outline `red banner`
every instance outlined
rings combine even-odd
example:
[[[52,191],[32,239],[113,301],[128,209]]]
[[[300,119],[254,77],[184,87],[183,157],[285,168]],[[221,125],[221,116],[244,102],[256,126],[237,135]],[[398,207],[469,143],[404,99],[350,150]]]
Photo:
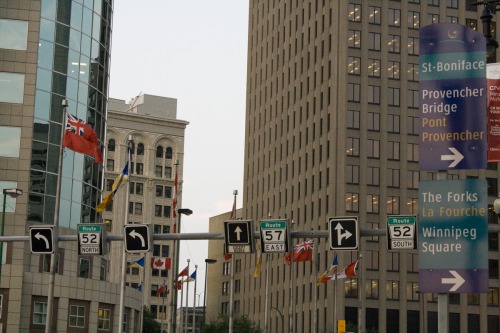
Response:
[[[500,63],[487,64],[487,75],[488,99],[487,103],[488,117],[488,162],[500,162]]]

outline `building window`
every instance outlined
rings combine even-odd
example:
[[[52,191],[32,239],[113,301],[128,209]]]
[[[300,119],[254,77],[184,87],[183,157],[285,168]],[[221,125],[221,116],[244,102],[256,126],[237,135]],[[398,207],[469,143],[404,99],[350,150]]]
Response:
[[[418,117],[414,117],[410,116],[407,119],[407,126],[408,134],[411,135],[418,135],[419,133],[419,121]]]
[[[370,104],[380,104],[380,88],[379,86],[370,85],[369,84],[367,93],[368,95],[367,97],[369,105]]]
[[[434,24],[439,23],[439,14],[429,13],[427,15],[427,23],[430,24]]]
[[[419,178],[420,172],[418,171],[409,170],[408,172],[407,170],[407,175],[408,181],[407,185],[409,189],[418,189],[420,179]]]
[[[46,323],[47,315],[47,302],[34,302],[33,307],[33,324],[36,324],[43,325]]]
[[[399,197],[397,196],[388,196],[387,201],[387,214],[391,214],[394,215],[399,214],[399,206],[400,208],[399,201]]]
[[[156,185],[156,189],[155,193],[156,197],[160,197],[159,198],[163,197],[163,186],[159,185]]]
[[[172,159],[173,155],[173,152],[171,147],[167,147],[165,153],[165,159],[169,160]]]
[[[391,87],[387,88],[387,90],[388,95],[387,96],[388,101],[387,101],[389,106],[400,106],[400,89],[398,88],[394,88]]]
[[[359,156],[359,150],[360,146],[359,142],[359,138],[355,138],[349,137],[346,139],[347,149],[347,155],[350,156]]]
[[[499,306],[499,288],[495,287],[489,287],[488,290],[487,298],[487,302],[488,306]]]
[[[111,311],[108,309],[99,308],[98,313],[98,329],[100,330],[104,330],[109,331],[110,327],[111,317]]]
[[[163,147],[161,146],[157,146],[156,151],[156,158],[162,158],[163,156]]]
[[[112,191],[113,183],[114,185],[114,180],[112,179],[107,179],[106,182],[106,191]]]
[[[409,81],[418,81],[419,79],[419,66],[418,64],[410,63],[408,64],[407,65],[407,77]]]
[[[172,187],[168,186],[165,186],[165,191],[164,189],[165,197],[166,198],[172,198]]]
[[[349,30],[348,35],[348,47],[353,48],[361,48],[361,31],[357,30]]]
[[[389,8],[388,11],[388,17],[389,25],[399,27],[401,24],[401,12],[399,9],[395,9]]]
[[[14,73],[0,72],[0,102],[7,103],[14,103],[21,104],[23,103],[25,75],[24,74]],[[4,32],[1,33],[4,35]]]
[[[163,167],[160,165],[156,165],[155,168],[155,176],[158,177],[162,177]]]
[[[114,152],[115,150],[115,141],[114,139],[110,139],[108,142],[108,147],[107,147],[109,152]]]
[[[356,22],[361,22],[361,5],[359,4],[349,4],[348,13],[348,17],[349,21]]]
[[[413,162],[418,162],[419,160],[419,156],[418,145],[413,143],[408,143],[407,146],[407,160]]]
[[[368,41],[368,46],[369,50],[381,51],[381,33],[369,32]]]
[[[136,163],[136,174],[139,175],[143,175],[143,170],[144,168],[143,163]]]
[[[399,188],[400,186],[400,170],[398,169],[394,169],[388,168],[387,171],[387,186],[390,187],[395,188]]]
[[[357,298],[358,296],[358,283],[357,279],[347,279],[344,283],[345,297],[348,298]]]
[[[387,156],[389,160],[399,160],[400,158],[400,142],[395,142],[389,141],[387,146],[387,150],[388,156]]]
[[[447,22],[450,23],[458,24],[458,17],[454,16],[447,16]]]
[[[347,128],[354,129],[359,129],[360,127],[360,112],[358,111],[352,110],[348,110],[347,113]]]
[[[348,192],[347,194],[346,192],[346,211],[358,212],[359,210],[359,202],[358,197],[359,199],[359,194],[357,193],[352,193]]]
[[[360,57],[356,57],[350,56],[348,58],[348,74],[359,75],[360,75],[361,71],[360,69],[361,63]]]
[[[418,29],[420,26],[420,13],[415,11],[409,11],[408,14],[408,28],[413,29]]]
[[[110,172],[114,171],[114,160],[112,159],[107,159],[106,168],[107,171],[112,171]]]
[[[398,35],[393,35],[389,34],[388,37],[388,52],[395,53],[400,53],[400,48],[401,40],[400,42],[401,37]]]
[[[143,185],[145,184],[141,183],[135,183],[135,194],[138,195],[143,195]]]
[[[367,176],[366,174],[367,180],[367,185],[374,186],[379,186],[380,184],[380,168],[378,167],[374,167],[368,166],[367,169]]]
[[[499,261],[495,259],[490,259],[488,260],[489,268],[489,278],[492,279],[498,279],[499,277]]]
[[[224,262],[223,265],[223,275],[229,275],[231,270],[231,263],[230,261],[228,262]]]
[[[369,23],[374,24],[380,24],[381,22],[381,8],[376,6],[369,6]]]
[[[350,184],[359,184],[359,166],[357,165],[347,165],[346,168],[346,182]]]
[[[408,45],[407,50],[409,55],[418,55],[419,53],[419,39],[415,37],[408,37]]]
[[[222,295],[228,295],[229,293],[229,282],[227,281],[223,282],[222,283]]]
[[[475,19],[466,19],[466,21],[465,25],[473,30],[477,31],[477,20]],[[476,11],[476,8],[474,8],[474,11]]]
[[[398,300],[399,298],[399,281],[387,281],[386,288],[386,295],[388,300]]]
[[[458,9],[458,0],[447,0],[447,8]]]
[[[353,102],[359,102],[360,100],[360,86],[359,84],[349,83],[348,86],[348,101]]]
[[[85,306],[70,305],[69,314],[69,327],[85,328]]]
[[[367,280],[366,283],[366,298],[371,299],[378,299],[379,295],[378,287],[379,283],[378,280]]]
[[[367,129],[370,131],[380,131],[380,114],[378,113],[372,112],[368,112],[367,115]]]
[[[107,275],[109,263],[108,262],[106,259],[101,259],[100,272],[100,281],[106,281],[107,279]]]
[[[170,167],[165,167],[165,178],[167,179],[171,179],[172,177],[172,168]]]
[[[470,305],[479,305],[480,297],[479,298],[479,293],[468,293],[467,296],[467,304]]]
[[[389,61],[388,64],[388,78],[391,79],[400,79],[400,63],[396,61]]]
[[[2,31],[2,35],[0,38],[0,49],[20,50],[23,51],[27,50],[28,23],[27,21],[4,19],[0,19],[0,31]]]
[[[400,116],[395,114],[388,114],[387,117],[388,132],[391,133],[400,133]]]
[[[367,157],[370,158],[380,158],[380,140],[370,139],[368,139],[367,142],[366,146],[367,152]]]
[[[407,282],[407,297],[408,301],[419,301],[418,283],[416,282]]]
[[[366,195],[367,213],[371,213],[378,214],[379,212],[379,195],[373,194],[368,194]]]
[[[79,263],[79,274],[78,276],[82,278],[90,278],[91,276],[91,260],[84,258],[80,258]]]
[[[42,272],[50,272],[51,254],[44,254],[42,258],[43,258],[42,268]],[[60,259],[59,261],[60,255],[59,253],[57,256],[56,254],[55,272],[56,274],[59,273],[59,265]]]
[[[381,74],[380,68],[381,64],[379,59],[368,59],[368,75],[372,77],[380,77],[380,72]]]

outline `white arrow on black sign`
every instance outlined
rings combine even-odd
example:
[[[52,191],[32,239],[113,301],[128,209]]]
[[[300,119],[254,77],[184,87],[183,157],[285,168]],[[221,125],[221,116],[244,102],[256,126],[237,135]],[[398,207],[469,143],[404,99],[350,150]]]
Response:
[[[129,233],[130,236],[135,239],[137,237],[139,237],[141,241],[141,247],[144,248],[145,246],[145,240],[143,236],[134,229]]]
[[[352,236],[352,233],[347,230],[346,229],[344,233],[341,232],[345,229],[343,227],[339,222],[335,228],[335,229],[337,232],[337,241],[338,245],[341,245],[344,238],[347,240],[348,239]]]
[[[451,287],[450,292],[453,292],[457,290],[465,281],[465,279],[463,279],[463,277],[454,270],[450,270],[450,272],[453,276],[453,278],[442,278],[441,282],[443,283],[441,284],[453,284],[452,289]]]
[[[456,148],[452,147],[449,147],[451,148],[447,148],[454,154],[450,155],[441,155],[441,159],[442,161],[449,160],[454,161],[448,166],[451,168],[456,166],[464,157]]]
[[[41,239],[45,242],[46,248],[46,249],[50,249],[50,247],[49,240],[43,235],[39,233],[41,232],[37,232],[34,237],[39,240]]]

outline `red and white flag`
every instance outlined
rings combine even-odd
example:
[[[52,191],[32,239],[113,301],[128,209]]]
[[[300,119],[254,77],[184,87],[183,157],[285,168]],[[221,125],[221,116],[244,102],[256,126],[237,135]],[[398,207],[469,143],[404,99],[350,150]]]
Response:
[[[158,287],[156,293],[156,297],[163,297],[170,292],[167,290],[165,285],[161,285],[159,286]]]
[[[321,282],[325,282],[328,280],[333,279],[335,278],[335,274],[337,275],[337,279],[351,278],[357,275],[356,271],[358,263],[359,263],[359,259],[346,266],[343,270],[342,269],[339,273],[329,274],[324,277],[323,278]]]
[[[69,113],[67,113],[68,118],[67,120],[66,127],[63,139],[63,146],[81,154],[92,155],[96,163],[103,163],[102,155],[96,132],[93,129],[93,128],[84,121],[75,117]]]
[[[184,276],[188,277],[187,276],[189,275],[188,270],[188,266],[187,266],[178,274],[178,278]]]
[[[171,258],[170,258],[155,257],[151,258],[151,268],[156,269],[166,270],[170,270],[171,268]]]
[[[293,260],[295,262],[299,262],[312,261],[313,257],[314,240],[311,239],[301,243],[295,246],[293,251],[294,255]],[[285,263],[289,265],[291,261],[291,253],[286,253],[285,256]]]

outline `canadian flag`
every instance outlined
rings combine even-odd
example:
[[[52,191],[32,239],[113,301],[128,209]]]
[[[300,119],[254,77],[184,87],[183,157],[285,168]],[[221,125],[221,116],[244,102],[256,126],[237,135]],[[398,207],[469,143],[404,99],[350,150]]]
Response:
[[[170,270],[171,268],[171,258],[170,258],[155,257],[151,258],[151,268],[156,269],[166,270]]]

